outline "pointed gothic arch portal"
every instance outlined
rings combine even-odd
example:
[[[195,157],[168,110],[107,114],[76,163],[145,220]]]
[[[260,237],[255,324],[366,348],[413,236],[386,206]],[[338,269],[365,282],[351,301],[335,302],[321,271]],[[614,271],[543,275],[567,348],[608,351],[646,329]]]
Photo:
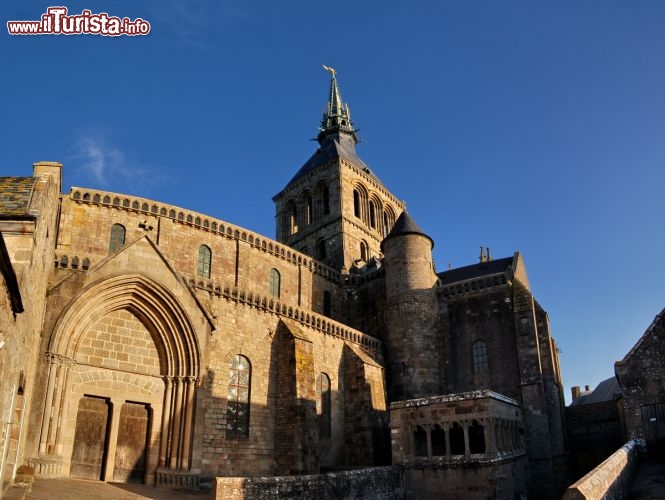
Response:
[[[107,402],[109,418],[100,431],[106,435],[98,478],[104,480],[152,482],[158,469],[188,471],[191,465],[192,434],[197,385],[200,377],[200,347],[193,324],[182,303],[164,286],[142,275],[126,275],[101,280],[86,287],[74,297],[57,321],[49,342],[47,357],[49,362],[45,404],[39,441],[39,452],[46,455],[62,455],[65,463],[71,463],[69,473],[74,476],[80,475],[72,465],[79,464],[86,439],[80,437],[87,413],[80,411],[81,400],[88,404],[93,397]],[[123,425],[139,429],[133,441],[127,438]],[[130,346],[126,349],[118,349],[115,345]]]

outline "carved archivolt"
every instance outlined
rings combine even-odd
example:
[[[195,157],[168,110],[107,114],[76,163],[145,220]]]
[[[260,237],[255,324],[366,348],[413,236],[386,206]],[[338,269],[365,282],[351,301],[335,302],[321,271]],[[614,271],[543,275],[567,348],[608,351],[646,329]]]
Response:
[[[83,334],[100,318],[117,310],[125,309],[139,318],[150,332],[155,342],[160,358],[160,371],[163,376],[200,376],[200,353],[195,331],[183,307],[173,295],[162,285],[144,276],[133,274],[120,276],[96,282],[85,288],[74,297],[57,322],[50,342],[48,351],[68,359],[74,359],[77,346]]]

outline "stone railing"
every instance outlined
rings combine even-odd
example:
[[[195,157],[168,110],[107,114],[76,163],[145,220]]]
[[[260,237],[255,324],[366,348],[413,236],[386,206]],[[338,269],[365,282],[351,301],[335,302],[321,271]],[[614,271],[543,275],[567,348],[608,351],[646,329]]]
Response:
[[[198,491],[200,488],[200,476],[190,471],[184,471],[172,469],[158,468],[156,475],[156,486],[178,489]]]
[[[561,500],[596,499],[607,499],[607,500],[628,498],[628,490],[638,464],[640,453],[640,446],[638,440],[631,440],[609,457],[602,463],[567,489]]]
[[[36,477],[47,478],[60,477],[62,469],[62,457],[42,457],[28,458],[26,461],[29,467],[33,468]]]

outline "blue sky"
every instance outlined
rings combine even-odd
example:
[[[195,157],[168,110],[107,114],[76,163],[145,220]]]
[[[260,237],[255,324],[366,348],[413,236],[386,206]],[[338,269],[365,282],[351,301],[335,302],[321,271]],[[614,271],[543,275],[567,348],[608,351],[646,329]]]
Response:
[[[30,175],[33,161],[63,161],[65,186],[87,186],[143,196],[200,211],[274,237],[274,209],[271,199],[314,151],[317,129],[328,91],[328,75],[320,65],[336,67],[343,98],[348,103],[363,142],[358,153],[396,195],[407,202],[409,212],[436,242],[434,256],[439,269],[476,263],[480,245],[490,246],[495,258],[523,251],[533,291],[550,316],[553,333],[559,343],[567,397],[570,385],[594,385],[613,374],[613,362],[623,357],[665,304],[665,1],[508,1],[330,2],[233,0],[66,2],[71,14],[87,10],[151,22],[151,34],[137,37],[67,36],[0,36],[2,114],[0,175]],[[39,20],[50,2],[4,2],[0,8],[3,20]]]

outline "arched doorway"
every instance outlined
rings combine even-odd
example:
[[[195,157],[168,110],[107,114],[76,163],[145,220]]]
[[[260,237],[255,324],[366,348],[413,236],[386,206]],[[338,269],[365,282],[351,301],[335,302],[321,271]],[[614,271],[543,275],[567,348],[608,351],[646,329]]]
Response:
[[[60,454],[63,458],[63,473],[71,476],[110,481],[152,482],[158,469],[185,471],[190,469],[195,398],[200,372],[200,352],[196,334],[185,310],[171,292],[156,282],[140,275],[126,275],[100,281],[87,287],[72,300],[59,319],[49,342],[49,376],[39,446],[41,454]]]

